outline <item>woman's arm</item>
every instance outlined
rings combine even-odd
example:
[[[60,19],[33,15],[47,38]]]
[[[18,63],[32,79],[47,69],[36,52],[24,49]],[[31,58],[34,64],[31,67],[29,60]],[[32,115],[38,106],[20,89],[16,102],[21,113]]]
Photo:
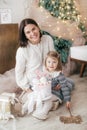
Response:
[[[19,87],[23,88],[21,89],[29,88],[29,82],[27,78],[26,71],[26,60],[24,56],[23,57],[23,52],[22,48],[20,48],[17,50],[16,57],[16,62],[15,71],[16,81]]]
[[[54,44],[54,42],[51,36],[49,36],[49,42],[48,40],[49,47],[49,51],[55,51]]]

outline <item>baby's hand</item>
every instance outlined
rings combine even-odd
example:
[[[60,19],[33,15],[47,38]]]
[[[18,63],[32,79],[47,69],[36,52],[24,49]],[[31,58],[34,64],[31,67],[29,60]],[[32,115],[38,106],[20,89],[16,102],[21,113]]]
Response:
[[[54,86],[54,90],[59,90],[61,87],[59,83],[55,88]]]
[[[69,101],[66,102],[66,106],[69,110],[71,106],[71,102]]]

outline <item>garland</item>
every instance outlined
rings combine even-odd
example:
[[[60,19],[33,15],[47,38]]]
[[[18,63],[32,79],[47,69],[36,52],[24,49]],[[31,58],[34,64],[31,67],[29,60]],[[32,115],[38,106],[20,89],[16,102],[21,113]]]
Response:
[[[40,0],[39,2],[39,6],[42,6],[43,7],[50,12],[51,15],[62,20],[69,20],[74,21],[79,23],[78,26],[83,33],[83,37],[85,38],[86,42],[85,44],[87,44],[87,30],[85,26],[81,20],[80,18],[80,14],[78,10],[76,9],[75,5],[74,0]]]
[[[39,5],[40,6],[44,7],[45,9],[49,11],[52,16],[59,18],[63,20],[67,20],[78,21],[78,17],[80,14],[77,10],[74,3],[74,0],[40,0]]]

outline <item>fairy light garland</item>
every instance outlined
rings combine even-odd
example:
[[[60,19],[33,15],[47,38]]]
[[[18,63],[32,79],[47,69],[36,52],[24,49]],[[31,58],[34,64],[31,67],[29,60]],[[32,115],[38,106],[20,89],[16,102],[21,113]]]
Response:
[[[42,7],[43,7],[49,11],[51,15],[61,20],[63,20],[63,21],[66,25],[67,20],[69,20],[74,21],[78,23],[78,27],[76,27],[78,31],[78,28],[80,28],[83,33],[83,35],[86,39],[87,37],[86,31],[85,24],[87,20],[86,16],[82,21],[82,17],[78,10],[78,8],[74,5],[76,5],[76,1],[74,0],[40,0],[39,4],[41,8]],[[47,19],[49,18],[46,13],[46,17]],[[50,25],[47,26],[51,27],[51,23]],[[57,30],[60,30],[58,27]],[[60,35],[59,37],[61,37]],[[72,39],[73,41],[73,38]]]
[[[66,27],[67,25],[70,20],[72,24],[74,22],[78,23],[76,25],[76,29],[78,32],[79,27],[83,33],[83,35],[86,39],[87,36],[86,34],[86,30],[84,24],[85,23],[86,23],[87,18],[85,17],[82,23],[82,20],[81,22],[82,17],[78,10],[78,8],[74,5],[76,5],[76,1],[74,0],[40,0],[39,2],[39,6],[42,12],[45,11],[41,8],[44,8],[49,11],[46,12],[50,12],[50,14],[54,17],[58,18],[58,19],[56,23],[56,28],[55,31],[53,28],[53,32],[60,32],[61,29],[60,26],[58,26],[57,25],[59,25],[59,19],[60,20],[64,23],[62,24],[66,24]],[[69,30],[71,29],[67,28],[68,32],[70,32],[71,40],[72,41],[66,40],[61,38],[66,36],[66,35],[64,32],[62,36],[60,36],[62,35],[58,33],[58,38],[54,36],[53,37],[53,38],[55,42],[55,46],[58,52],[59,51],[61,50],[59,49],[61,46],[63,50],[66,51],[66,47],[68,51],[69,49],[69,48],[71,45],[71,41],[73,42],[74,40],[74,36],[71,34],[73,34],[72,31]],[[68,52],[64,52],[65,54],[64,56],[62,49],[61,52],[60,52],[62,56],[62,61],[64,64],[67,60],[68,54]],[[50,28],[52,27],[53,23],[46,22],[47,26]],[[49,14],[47,13],[43,14],[46,16],[46,21],[49,21]]]

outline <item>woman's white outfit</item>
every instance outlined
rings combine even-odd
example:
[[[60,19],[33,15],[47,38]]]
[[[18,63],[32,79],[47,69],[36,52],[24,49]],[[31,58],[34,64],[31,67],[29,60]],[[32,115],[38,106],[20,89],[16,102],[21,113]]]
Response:
[[[55,50],[54,48],[53,39],[48,35],[43,35],[41,38],[41,39],[40,43],[39,43],[35,45],[34,45],[30,43],[26,46],[28,47],[19,47],[16,54],[16,62],[15,71],[16,77],[16,81],[19,87],[24,88],[29,88],[30,84],[32,85],[32,80],[35,75],[35,70],[37,70],[42,65],[45,58],[48,52],[51,51]],[[42,119],[46,119],[47,117],[47,115],[52,106],[52,102],[50,98],[46,100],[45,100],[41,106],[39,107],[37,107],[36,111],[32,114],[37,118]],[[31,111],[33,110],[34,104],[33,105],[32,103],[34,103],[34,99],[35,97],[37,99],[38,103],[41,102],[42,102],[42,96],[39,92],[39,98],[38,96],[38,92],[36,93],[37,92],[32,92],[32,94],[34,98],[33,98],[32,97],[31,103],[32,105]],[[27,102],[24,107],[26,108],[28,102]]]
[[[33,82],[33,92],[29,93],[28,95],[28,99],[23,106],[23,113],[25,113],[28,109],[28,113],[34,112],[33,113],[33,117],[34,116],[40,119],[46,119],[48,115],[49,110],[52,108],[52,101],[51,97],[52,99],[51,86],[51,82],[47,81],[48,80],[44,77],[39,78],[41,79],[34,78],[32,82]],[[35,108],[35,112],[34,110]]]
[[[35,70],[39,68],[42,64],[48,52],[54,50],[53,39],[48,35],[43,35],[41,38],[41,39],[40,43],[39,43],[35,45],[34,45],[30,43],[26,46],[28,47],[19,47],[16,54],[16,62],[15,71],[16,77],[16,81],[19,87],[24,88],[28,87],[29,89],[29,86],[33,77]]]

